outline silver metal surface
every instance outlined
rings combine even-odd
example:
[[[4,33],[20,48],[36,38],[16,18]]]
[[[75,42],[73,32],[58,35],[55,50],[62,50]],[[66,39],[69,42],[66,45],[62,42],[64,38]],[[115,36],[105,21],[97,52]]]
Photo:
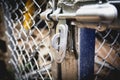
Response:
[[[117,9],[111,4],[106,3],[104,4],[96,4],[90,5],[80,6],[80,7],[76,12],[70,13],[61,13],[60,15],[59,10],[56,11],[57,15],[55,15],[54,16],[56,16],[56,21],[57,20],[66,19],[76,19],[77,21],[84,22],[99,22],[108,23],[112,22],[116,17],[117,19],[118,14],[117,13]],[[53,15],[52,13],[50,16],[52,19],[52,16],[54,20],[55,18],[53,17]],[[46,19],[47,21],[47,18]]]
[[[92,22],[90,21],[97,22],[103,22],[104,23],[109,22],[107,23],[112,22],[116,17],[117,19],[118,13],[117,15],[117,10],[115,6],[107,3],[105,4],[101,4],[89,5],[81,7],[79,7],[81,8],[77,10],[76,15],[78,21],[84,21],[85,20],[87,22]],[[80,19],[79,17],[80,15]],[[83,15],[83,19],[82,17]]]
[[[55,59],[56,62],[61,63],[62,63],[62,62],[64,59],[66,54],[67,40],[68,32],[68,28],[67,24],[66,24],[62,23],[64,24],[58,24],[57,26],[56,33],[53,37],[52,40],[52,44],[53,48],[57,49],[56,50]]]
[[[69,19],[74,21],[75,23],[75,19],[76,20],[78,24],[86,25],[83,27],[89,28],[96,29],[100,31],[104,31],[108,26],[109,24],[113,24],[112,22],[116,20],[118,15],[118,13],[117,9],[114,5],[107,3],[103,3],[105,4],[95,4],[80,6],[80,8],[79,8],[75,11],[74,12],[74,8],[68,11],[68,12],[63,9],[60,8],[56,9],[53,13],[49,14],[46,13],[49,13],[49,10],[44,11],[46,12],[41,13],[45,15],[41,15],[41,18],[44,20],[48,20],[48,16],[50,21],[50,19],[51,19],[55,21],[62,20],[64,20]],[[112,25],[108,27],[114,29],[119,28],[119,27],[115,25]],[[59,12],[62,10],[63,10],[63,13]],[[46,15],[47,17],[44,16]],[[74,5],[73,7],[75,7]],[[100,27],[99,25],[100,23]],[[113,27],[114,26],[116,27]]]

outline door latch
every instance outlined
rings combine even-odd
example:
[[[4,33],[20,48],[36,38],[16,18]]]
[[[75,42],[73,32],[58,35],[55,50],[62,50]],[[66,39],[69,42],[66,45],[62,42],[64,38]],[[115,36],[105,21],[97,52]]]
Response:
[[[68,28],[67,24],[59,24],[56,29],[56,33],[53,37],[52,40],[52,44],[53,48],[57,49],[56,50],[55,57],[55,61],[58,63],[60,63],[64,60],[66,52],[67,40],[68,32]]]

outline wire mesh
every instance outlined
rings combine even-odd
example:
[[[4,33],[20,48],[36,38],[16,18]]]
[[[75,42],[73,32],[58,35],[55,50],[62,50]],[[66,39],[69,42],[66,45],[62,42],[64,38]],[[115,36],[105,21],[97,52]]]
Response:
[[[4,7],[5,13],[4,17],[6,22],[7,29],[6,33],[9,38],[10,42],[10,46],[9,44],[8,46],[11,52],[11,58],[10,62],[13,66],[15,71],[16,79],[23,80],[48,80],[52,80],[51,66],[52,60],[53,62],[52,52],[50,49],[50,39],[51,39],[50,35],[51,31],[47,26],[44,21],[43,22],[40,18],[40,13],[44,11],[46,6],[47,6],[48,0],[2,0],[2,3]],[[110,72],[115,69],[120,70],[120,54],[119,52],[120,48],[119,44],[120,46],[120,35],[119,31],[115,30],[107,29],[106,31],[102,32],[100,32],[96,31],[96,37],[95,56],[95,80],[102,79],[109,75]]]
[[[120,63],[119,59],[120,60],[119,52],[120,46],[119,48],[120,43],[119,42],[120,38],[120,34],[118,30],[114,30],[108,29],[106,31],[102,32],[96,32],[96,48],[95,55],[96,53],[95,58],[95,74],[97,75],[95,79],[96,80],[98,80],[98,78],[104,79],[106,77],[114,70],[115,70],[119,71],[120,69]]]
[[[51,69],[51,64],[53,60],[53,58],[50,49],[49,50],[50,44],[50,30],[45,23],[45,22],[40,19],[40,14],[42,10],[43,12],[45,8],[47,3],[47,0],[2,0],[2,5],[3,3],[5,13],[4,17],[6,22],[7,29],[6,33],[9,38],[10,41],[10,45],[8,45],[9,50],[10,48],[11,53],[11,57],[10,62],[13,66],[15,71],[16,79],[23,80],[23,79],[26,80],[52,80]]]

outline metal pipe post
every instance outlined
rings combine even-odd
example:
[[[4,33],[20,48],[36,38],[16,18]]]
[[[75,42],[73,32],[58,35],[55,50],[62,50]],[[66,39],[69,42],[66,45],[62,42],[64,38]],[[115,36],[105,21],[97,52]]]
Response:
[[[80,73],[79,71],[80,75],[80,77],[79,75],[80,80],[94,80],[94,57],[95,53],[94,55],[95,51],[95,30],[93,29],[81,28],[80,31]]]

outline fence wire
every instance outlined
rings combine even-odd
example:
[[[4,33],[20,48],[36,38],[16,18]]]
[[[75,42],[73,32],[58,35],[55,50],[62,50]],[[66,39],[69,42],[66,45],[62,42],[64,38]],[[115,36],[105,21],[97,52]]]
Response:
[[[120,52],[119,54],[120,48],[120,34],[118,30],[114,30],[108,29],[106,31],[102,32],[96,32],[96,45],[95,49],[96,47],[95,52],[95,72],[96,76],[95,80],[98,80],[98,78],[104,79],[106,77],[110,74],[111,74],[113,70],[115,70],[119,71],[120,69]]]
[[[12,66],[16,69],[15,70],[16,79],[21,80],[42,80],[52,80],[51,69],[51,63],[53,60],[50,49],[49,50],[50,44],[50,38],[49,33],[50,35],[50,31],[45,23],[45,22],[40,19],[40,14],[42,10],[43,12],[46,6],[47,0],[2,0],[4,7],[5,15],[4,17],[6,22],[7,30],[8,30],[6,33],[9,38],[10,42],[10,46],[9,44],[8,47],[12,53],[11,54],[11,58],[10,63],[14,65]]]
[[[6,22],[7,29],[6,33],[9,38],[10,42],[10,46],[9,44],[8,46],[11,52],[11,57],[10,62],[13,66],[15,71],[16,79],[21,80],[52,80],[51,65],[51,64],[53,60],[52,53],[50,49],[50,30],[45,23],[45,22],[40,19],[40,13],[44,11],[47,4],[48,0],[2,0],[2,3],[4,7],[5,13],[4,17]],[[107,31],[101,32],[96,31],[96,36],[95,55],[95,80],[101,80],[103,79],[110,74],[111,71],[115,69],[120,70],[120,52],[119,54],[120,48],[120,35],[119,31],[115,30],[108,29]]]

